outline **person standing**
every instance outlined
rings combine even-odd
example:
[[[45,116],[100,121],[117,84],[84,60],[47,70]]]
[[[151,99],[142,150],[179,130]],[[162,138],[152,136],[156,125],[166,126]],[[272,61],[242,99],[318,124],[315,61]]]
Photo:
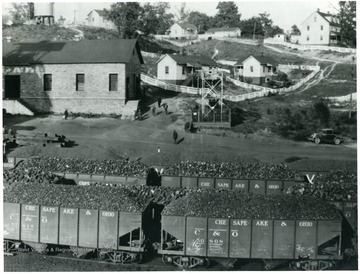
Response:
[[[64,118],[66,121],[69,115],[67,108],[64,113]]]
[[[162,100],[160,96],[158,98],[158,108],[162,107],[161,106]]]
[[[175,129],[173,133],[174,144],[176,144],[176,143],[178,137],[178,135]]]
[[[168,114],[168,107],[167,103],[164,103],[163,105],[166,115]]]

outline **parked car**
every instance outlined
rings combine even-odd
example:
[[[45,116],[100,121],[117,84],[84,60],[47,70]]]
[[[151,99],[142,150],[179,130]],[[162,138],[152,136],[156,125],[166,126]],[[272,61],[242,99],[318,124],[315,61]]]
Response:
[[[310,141],[312,141],[316,143],[316,144],[325,143],[333,143],[337,145],[339,145],[343,140],[343,139],[340,134],[332,129],[322,129],[320,132],[312,134],[308,139]]]

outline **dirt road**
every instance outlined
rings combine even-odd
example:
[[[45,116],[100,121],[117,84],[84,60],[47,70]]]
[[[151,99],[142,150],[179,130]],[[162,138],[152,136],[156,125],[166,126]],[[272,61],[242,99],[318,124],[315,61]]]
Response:
[[[178,128],[179,144],[174,144],[172,138],[173,124],[166,125],[165,120],[171,120],[170,116],[160,115],[156,117],[151,117],[143,121],[130,121],[107,118],[91,119],[78,118],[64,121],[60,116],[52,116],[44,118],[36,118],[16,124],[15,129],[30,128],[35,131],[49,132],[62,134],[75,141],[77,146],[70,148],[65,148],[34,146],[27,146],[18,148],[10,153],[11,156],[26,157],[33,155],[49,155],[63,157],[105,159],[111,159],[120,156],[125,156],[133,159],[140,158],[145,161],[150,161],[156,155],[158,147],[169,161],[191,160],[226,161],[242,160],[275,163],[283,162],[290,157],[296,157],[305,161],[344,161],[356,162],[356,145],[351,146],[319,145],[303,142],[296,142],[271,138],[238,138],[224,137],[192,133],[186,133]],[[164,119],[163,123],[158,119]]]

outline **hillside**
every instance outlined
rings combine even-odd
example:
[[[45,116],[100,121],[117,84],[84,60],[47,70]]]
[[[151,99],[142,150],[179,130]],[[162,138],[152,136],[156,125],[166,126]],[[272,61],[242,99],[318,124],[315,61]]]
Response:
[[[74,40],[74,36],[80,33],[72,29],[63,27],[56,25],[49,26],[41,25],[20,25],[22,26],[3,27],[3,41],[5,41],[7,36],[12,36],[12,42],[22,42],[26,41],[30,42],[43,41],[70,40]],[[179,48],[167,42],[162,42],[146,37],[138,37],[141,50],[144,51],[164,54],[165,53],[172,53],[179,52]],[[94,28],[83,26],[77,27],[80,30],[84,33],[84,40],[93,40],[97,39],[101,40],[114,39],[119,39],[117,31],[100,28]]]

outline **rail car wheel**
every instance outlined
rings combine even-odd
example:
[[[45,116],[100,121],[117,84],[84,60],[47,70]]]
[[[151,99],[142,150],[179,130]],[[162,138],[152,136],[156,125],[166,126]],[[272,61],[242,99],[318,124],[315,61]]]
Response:
[[[110,261],[116,263],[123,263],[121,264],[130,263],[141,263],[142,259],[142,254],[140,253],[132,253],[120,251],[110,251],[112,252],[107,252],[105,258]]]
[[[290,263],[290,268],[294,270],[325,270],[332,269],[336,268],[338,264],[336,261],[316,260],[305,260],[303,261],[294,261]]]
[[[13,252],[18,251],[21,244],[21,242],[18,242],[10,240],[4,240],[3,243],[3,248],[4,252]]]
[[[163,261],[166,263],[172,263],[181,268],[185,269],[189,269],[193,268],[197,266],[203,266],[211,262],[210,261],[209,259],[200,258],[196,257],[178,256],[165,256],[167,255],[163,256]]]

